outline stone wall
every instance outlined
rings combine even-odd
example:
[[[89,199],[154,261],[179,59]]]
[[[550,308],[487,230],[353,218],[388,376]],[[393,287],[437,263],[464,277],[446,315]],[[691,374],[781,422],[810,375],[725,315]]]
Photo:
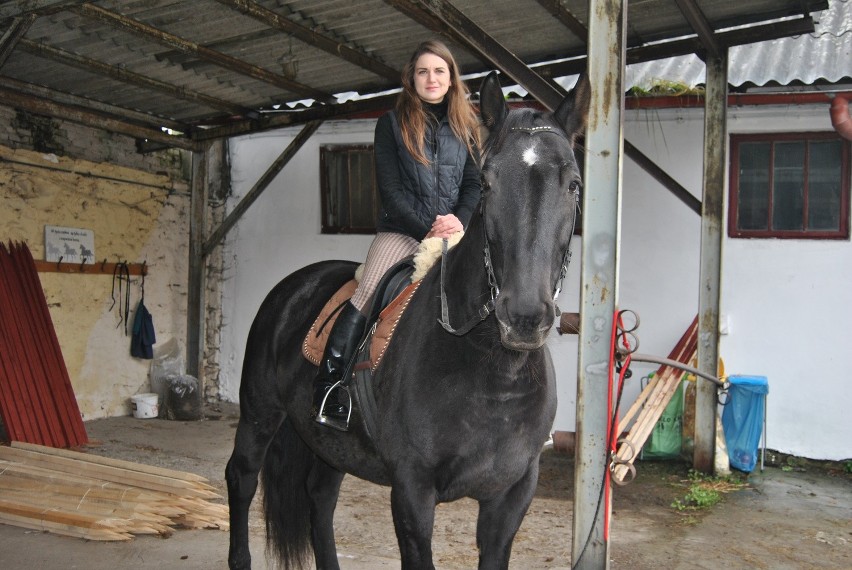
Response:
[[[158,345],[174,337],[183,343],[186,336],[190,153],[168,149],[144,155],[137,152],[134,139],[0,106],[0,239],[25,242],[36,259],[44,259],[44,225],[91,229],[95,236],[95,259],[147,264],[148,274],[144,282],[145,305],[152,313]],[[82,415],[86,420],[130,413],[129,396],[150,390],[148,375],[150,361],[130,357],[130,336],[123,331],[126,318],[130,333],[134,311],[142,295],[142,279],[134,276],[129,285],[131,314],[126,316],[113,274],[92,275],[43,272],[39,275]],[[208,328],[208,338],[219,338],[215,323],[220,319],[216,258],[211,258],[213,287],[208,289],[209,315],[214,325]],[[207,386],[207,394],[215,394],[217,346],[207,348],[205,366],[215,376]],[[213,194],[220,197],[227,189],[217,188]],[[209,223],[217,223],[213,214]],[[122,294],[129,288],[123,283]]]

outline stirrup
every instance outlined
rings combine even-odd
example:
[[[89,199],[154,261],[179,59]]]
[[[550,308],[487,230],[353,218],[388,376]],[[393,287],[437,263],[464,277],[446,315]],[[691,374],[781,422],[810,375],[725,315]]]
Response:
[[[325,394],[321,403],[320,408],[314,420],[318,423],[344,432],[348,431],[349,422],[351,418],[352,406],[352,398],[347,386],[342,385],[342,380],[339,380],[326,390]],[[338,418],[327,416],[323,413],[329,396],[335,390],[342,390],[346,395],[349,402],[347,408],[348,412],[345,420]]]

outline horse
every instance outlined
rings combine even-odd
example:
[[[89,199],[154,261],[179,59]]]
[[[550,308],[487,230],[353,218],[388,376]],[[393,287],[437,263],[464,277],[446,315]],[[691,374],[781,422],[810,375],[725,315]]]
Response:
[[[469,497],[479,502],[476,536],[480,570],[508,569],[512,543],[535,493],[540,455],[550,433],[556,410],[555,373],[545,341],[557,313],[555,299],[566,271],[582,180],[574,152],[575,138],[585,125],[591,89],[584,75],[554,113],[528,109],[508,109],[494,71],[482,82],[479,113],[488,135],[481,154],[482,197],[463,237],[426,274],[398,323],[394,336],[371,380],[377,411],[373,434],[359,420],[358,400],[353,400],[353,420],[347,433],[317,424],[310,415],[315,366],[302,356],[301,344],[325,301],[352,276],[357,264],[345,261],[318,262],[292,273],[275,286],[262,303],[248,335],[240,391],[240,417],[226,473],[230,519],[229,568],[235,570],[251,568],[247,514],[261,475],[268,550],[286,569],[301,568],[313,557],[317,569],[339,570],[333,527],[333,514],[345,473],[391,488],[391,510],[403,569],[432,569],[432,534],[436,504]]]

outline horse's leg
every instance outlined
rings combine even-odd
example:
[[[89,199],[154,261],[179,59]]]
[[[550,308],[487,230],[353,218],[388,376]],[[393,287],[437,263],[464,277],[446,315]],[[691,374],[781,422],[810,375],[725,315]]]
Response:
[[[245,406],[237,427],[234,449],[226,467],[225,477],[227,483],[230,523],[229,569],[234,570],[247,570],[251,568],[251,556],[249,548],[249,534],[248,530],[249,508],[256,491],[258,483],[258,474],[263,463],[268,444],[283,420],[284,412],[278,412],[261,422],[245,412]]]
[[[317,457],[309,476],[306,485],[311,507],[311,541],[315,557],[317,570],[339,570],[333,524],[333,517],[339,495],[340,487],[344,477],[344,473],[330,466]]]
[[[508,570],[512,543],[533,498],[538,478],[538,459],[536,458],[522,479],[502,494],[486,501],[480,501],[480,506],[477,524],[477,544],[480,551],[479,570]]]
[[[432,555],[432,541],[435,505],[435,489],[430,483],[418,482],[417,477],[413,472],[406,477],[395,477],[392,485],[391,500],[393,520],[400,550],[402,570],[434,570]]]

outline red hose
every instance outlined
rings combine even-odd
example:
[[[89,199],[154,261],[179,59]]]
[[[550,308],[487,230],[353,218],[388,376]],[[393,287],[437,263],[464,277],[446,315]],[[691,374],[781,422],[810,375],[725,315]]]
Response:
[[[849,111],[849,101],[844,95],[836,94],[833,99],[830,108],[830,115],[833,128],[844,138],[848,140],[852,140],[852,118]]]

